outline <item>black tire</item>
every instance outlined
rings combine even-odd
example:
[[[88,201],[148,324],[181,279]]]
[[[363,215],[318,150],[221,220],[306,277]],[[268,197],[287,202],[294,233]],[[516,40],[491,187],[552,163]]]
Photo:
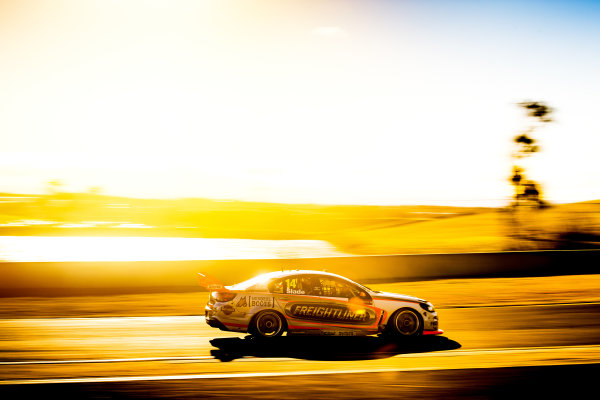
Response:
[[[422,335],[423,329],[423,320],[417,311],[409,308],[404,308],[398,310],[393,314],[388,323],[388,329],[391,334],[400,337],[413,337]]]
[[[284,318],[276,311],[266,310],[267,311],[262,311],[255,316],[251,325],[251,329],[248,331],[254,336],[262,338],[271,338],[281,336],[286,329],[286,323]]]

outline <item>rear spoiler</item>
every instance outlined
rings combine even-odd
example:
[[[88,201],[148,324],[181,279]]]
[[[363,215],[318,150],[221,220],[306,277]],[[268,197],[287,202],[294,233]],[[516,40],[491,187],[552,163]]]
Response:
[[[223,292],[228,290],[217,278],[207,274],[198,273],[199,281],[199,286],[205,288],[209,291],[219,291]]]

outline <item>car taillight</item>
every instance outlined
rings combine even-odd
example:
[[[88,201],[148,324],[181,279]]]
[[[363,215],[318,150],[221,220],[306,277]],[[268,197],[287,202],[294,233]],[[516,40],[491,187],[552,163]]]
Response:
[[[226,302],[230,301],[234,299],[236,295],[236,293],[228,292],[212,292],[210,296],[218,302]]]

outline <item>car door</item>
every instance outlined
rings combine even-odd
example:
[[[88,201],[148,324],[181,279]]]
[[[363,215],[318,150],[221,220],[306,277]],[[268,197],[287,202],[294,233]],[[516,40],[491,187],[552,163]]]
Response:
[[[308,304],[315,301],[312,297],[303,275],[299,274],[295,274],[276,279],[268,285],[269,292],[274,296],[279,308],[285,315],[287,322],[289,332],[298,332],[307,331],[304,333],[309,333],[321,327],[313,325],[309,320],[296,318],[292,310],[296,310],[296,307]]]
[[[372,300],[366,292],[357,286],[338,278],[325,275],[302,274],[287,278],[282,280],[280,290],[283,294],[279,297],[288,321],[290,331],[297,330],[319,329],[325,333],[336,334],[355,330],[360,331],[376,331],[378,319],[382,311],[372,306]]]
[[[340,278],[324,275],[311,276],[311,290],[314,295],[318,296],[323,304],[331,304],[334,310],[330,315],[327,310],[323,312],[322,316],[324,320],[334,326],[347,328],[364,329],[377,323],[377,319],[380,315],[380,311],[372,306],[372,300],[369,294],[358,286]]]

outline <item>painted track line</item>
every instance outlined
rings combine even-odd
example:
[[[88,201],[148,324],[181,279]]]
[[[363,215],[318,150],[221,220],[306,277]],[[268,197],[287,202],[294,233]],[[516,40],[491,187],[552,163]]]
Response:
[[[600,349],[600,345],[571,345],[567,346],[517,347],[513,348],[469,349],[460,349],[441,351],[418,353],[411,353],[395,354],[389,358],[424,357],[435,357],[490,354],[521,353],[555,350],[560,351],[568,351]],[[18,361],[6,361],[0,362],[0,365],[11,365],[15,366],[24,365],[65,364],[111,363],[180,361],[209,361],[222,362],[213,356],[177,356],[173,357],[157,357],[135,358],[100,359],[48,360]],[[236,362],[243,361],[299,361],[295,358],[285,357],[263,357],[245,356],[236,359]],[[391,353],[381,353],[382,355]]]
[[[551,346],[529,347],[498,348],[484,349],[462,349],[450,350],[439,352],[415,353],[399,354],[394,357],[440,357],[453,356],[476,355],[507,354],[530,353],[548,351],[600,351],[600,345],[569,345],[567,346]]]
[[[21,385],[44,384],[63,384],[129,382],[187,380],[212,379],[264,378],[269,377],[299,376],[314,375],[350,374],[373,373],[400,372],[445,370],[454,369],[471,369],[469,368],[450,368],[438,366],[433,366],[429,367],[397,368],[358,369],[352,370],[320,370],[273,372],[239,373],[190,374],[182,375],[148,376],[95,377],[89,378],[34,379],[30,380],[8,380],[0,381],[0,385]],[[577,364],[597,364],[599,360],[590,361],[584,362],[580,362]],[[471,367],[472,368],[484,368],[489,369],[498,367],[489,366]],[[546,366],[563,364],[557,362],[545,364]]]
[[[17,385],[40,384],[62,384],[85,383],[133,382],[138,381],[157,381],[180,380],[209,379],[261,378],[266,377],[298,376],[307,375],[319,375],[342,374],[392,372],[414,371],[425,370],[432,370],[432,368],[424,367],[422,368],[398,368],[376,369],[336,370],[320,370],[298,371],[274,372],[240,373],[228,373],[173,375],[157,376],[133,376],[111,377],[73,378],[49,379],[13,380],[6,380],[0,381],[0,385]]]
[[[73,364],[117,363],[140,362],[175,362],[179,361],[188,362],[214,362],[218,363],[223,362],[214,356],[191,356],[185,357],[159,357],[137,358],[102,359],[62,360],[44,360],[22,361],[6,361],[0,362],[0,366],[5,365],[9,366],[32,365],[50,365]],[[286,357],[269,358],[250,356],[244,356],[236,359],[236,362],[257,362],[280,361],[297,361],[297,359]]]
[[[135,362],[171,361],[185,361],[190,360],[194,361],[209,360],[214,360],[214,356],[190,356],[188,357],[158,357],[136,358],[99,359],[63,360],[45,360],[23,361],[6,361],[0,362],[0,365],[30,365],[53,364],[75,364],[98,363],[112,363]]]
[[[500,308],[533,307],[556,307],[563,306],[596,305],[600,305],[600,302],[596,301],[579,301],[577,302],[571,302],[537,303],[511,304],[510,303],[504,304],[491,304],[469,305],[449,305],[440,307],[436,307],[437,310],[444,309],[463,309],[486,308]]]
[[[462,356],[466,358],[472,357],[505,354],[517,356],[530,355],[535,356],[527,360],[516,359],[490,363],[482,362],[453,363],[446,364],[438,362],[426,366],[414,367],[390,367],[382,365],[371,365],[371,368],[341,369],[319,369],[299,371],[255,372],[189,374],[172,375],[136,376],[118,376],[96,377],[28,379],[0,380],[0,385],[60,384],[96,383],[148,381],[160,381],[206,379],[266,378],[271,377],[370,373],[422,371],[481,368],[496,368],[522,366],[538,366],[588,364],[600,364],[600,345],[591,345],[589,346],[563,346],[520,348],[511,348],[472,350],[452,350],[436,353],[408,354],[398,355],[392,358],[411,358],[434,357],[443,358]],[[550,358],[535,358],[536,353],[550,355]],[[269,359],[273,360],[284,361],[281,359]],[[554,353],[564,353],[559,355]]]

